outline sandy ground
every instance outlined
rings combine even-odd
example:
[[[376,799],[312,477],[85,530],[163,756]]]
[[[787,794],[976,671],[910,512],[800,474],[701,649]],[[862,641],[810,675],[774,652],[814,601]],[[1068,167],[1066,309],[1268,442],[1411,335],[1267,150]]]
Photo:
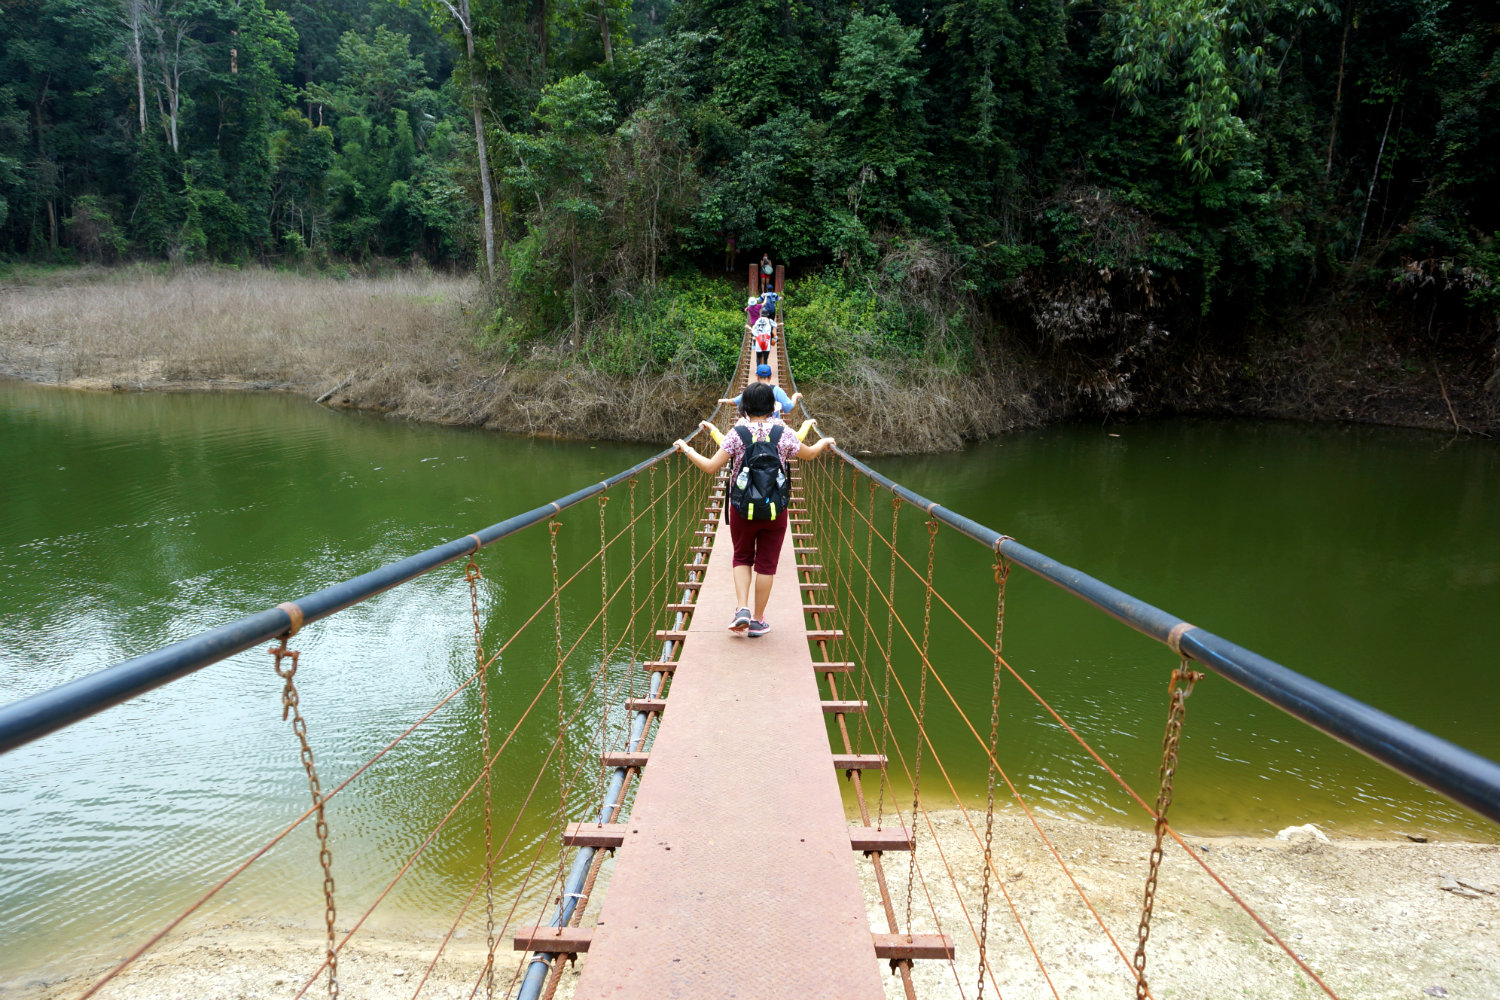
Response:
[[[1341,998],[1500,998],[1500,844],[1321,839],[1305,832],[1283,839],[1234,837],[1184,839]],[[1150,833],[1046,818],[1040,822],[1078,889],[1024,816],[1009,811],[996,817],[994,866],[1003,882],[991,885],[987,997],[1134,997],[1129,961],[1135,952]],[[1160,998],[1300,998],[1326,995],[1180,847],[1169,846],[1161,871],[1146,965],[1152,996]],[[257,920],[204,926],[170,939],[96,994],[120,1000],[171,998],[246,1000],[294,996],[311,973],[322,942],[310,930]],[[919,997],[975,997],[982,849],[961,813],[934,813],[936,837],[921,827],[913,923],[918,934],[942,930],[957,944],[957,962],[919,961],[914,976]],[[358,934],[341,956],[341,996],[379,1000],[414,997],[437,948],[436,931],[415,928],[403,933]],[[471,934],[453,941],[419,991],[422,997],[470,997],[484,963],[484,941]],[[102,969],[47,983],[0,976],[0,996],[5,1000],[78,998]],[[905,923],[907,863],[893,853],[885,866],[898,917]],[[860,861],[873,929],[886,929],[871,864]],[[497,955],[496,996],[504,996],[517,958],[506,947]],[[558,996],[570,997],[586,956],[563,976]],[[888,997],[903,996],[900,978],[886,978]],[[1096,920],[1080,899],[1081,888],[1098,914]],[[322,980],[307,995],[327,996]],[[970,814],[982,835],[983,814]]]

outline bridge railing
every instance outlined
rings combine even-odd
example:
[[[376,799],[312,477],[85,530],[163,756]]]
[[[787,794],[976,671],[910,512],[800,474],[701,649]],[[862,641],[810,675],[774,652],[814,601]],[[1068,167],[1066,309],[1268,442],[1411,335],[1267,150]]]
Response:
[[[892,480],[841,448],[834,450],[847,466],[875,485],[1006,560],[1030,572],[1241,687],[1275,707],[1493,821],[1500,824],[1500,765],[1188,622],[1029,547],[1003,533],[948,508]],[[789,365],[783,364],[793,392],[797,387]]]

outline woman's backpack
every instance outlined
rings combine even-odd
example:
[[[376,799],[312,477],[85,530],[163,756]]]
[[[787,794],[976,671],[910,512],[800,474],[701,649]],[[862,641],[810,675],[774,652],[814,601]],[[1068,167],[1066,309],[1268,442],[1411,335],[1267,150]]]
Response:
[[[768,441],[753,440],[749,427],[738,425],[732,428],[744,445],[744,454],[735,478],[730,487],[728,498],[731,506],[748,520],[775,520],[786,510],[789,501],[790,483],[788,471],[780,456],[779,440],[786,427],[779,422],[772,425]]]

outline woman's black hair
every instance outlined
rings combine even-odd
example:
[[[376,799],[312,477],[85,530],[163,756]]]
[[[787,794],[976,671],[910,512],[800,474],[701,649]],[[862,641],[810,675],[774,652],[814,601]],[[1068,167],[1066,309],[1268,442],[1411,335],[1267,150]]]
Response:
[[[773,389],[769,384],[756,382],[746,387],[741,399],[741,407],[746,416],[768,416],[773,412],[775,404],[775,398]]]

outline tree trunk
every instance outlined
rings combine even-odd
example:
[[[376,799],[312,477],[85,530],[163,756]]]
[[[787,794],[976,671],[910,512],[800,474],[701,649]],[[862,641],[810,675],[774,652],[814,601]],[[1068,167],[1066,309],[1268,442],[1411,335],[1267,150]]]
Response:
[[[1348,0],[1345,7],[1344,29],[1341,47],[1335,99],[1332,116],[1325,168],[1325,179],[1330,176],[1339,114],[1341,103],[1342,84],[1344,76],[1348,37],[1350,28],[1353,0]]]
[[[1359,251],[1361,246],[1369,209],[1373,196],[1374,187],[1378,182],[1379,170],[1396,106],[1394,102],[1390,110],[1370,182],[1367,192],[1367,198],[1351,262],[1357,260]]]
[[[130,25],[132,33],[132,56],[137,78],[139,125],[143,137],[147,127],[147,116],[143,58],[140,35],[141,29],[141,0],[130,0]]]
[[[605,3],[601,0],[598,21],[601,32],[605,60],[608,64],[613,65],[610,25],[608,19],[608,9]]]
[[[495,276],[494,208],[478,77],[475,61],[475,51],[471,26],[465,17],[462,22],[469,62],[472,106],[483,206],[483,221],[487,283],[493,285]]]
[[[547,74],[548,35],[548,0],[542,0],[539,34],[540,48],[540,61],[541,83],[545,85]]]

